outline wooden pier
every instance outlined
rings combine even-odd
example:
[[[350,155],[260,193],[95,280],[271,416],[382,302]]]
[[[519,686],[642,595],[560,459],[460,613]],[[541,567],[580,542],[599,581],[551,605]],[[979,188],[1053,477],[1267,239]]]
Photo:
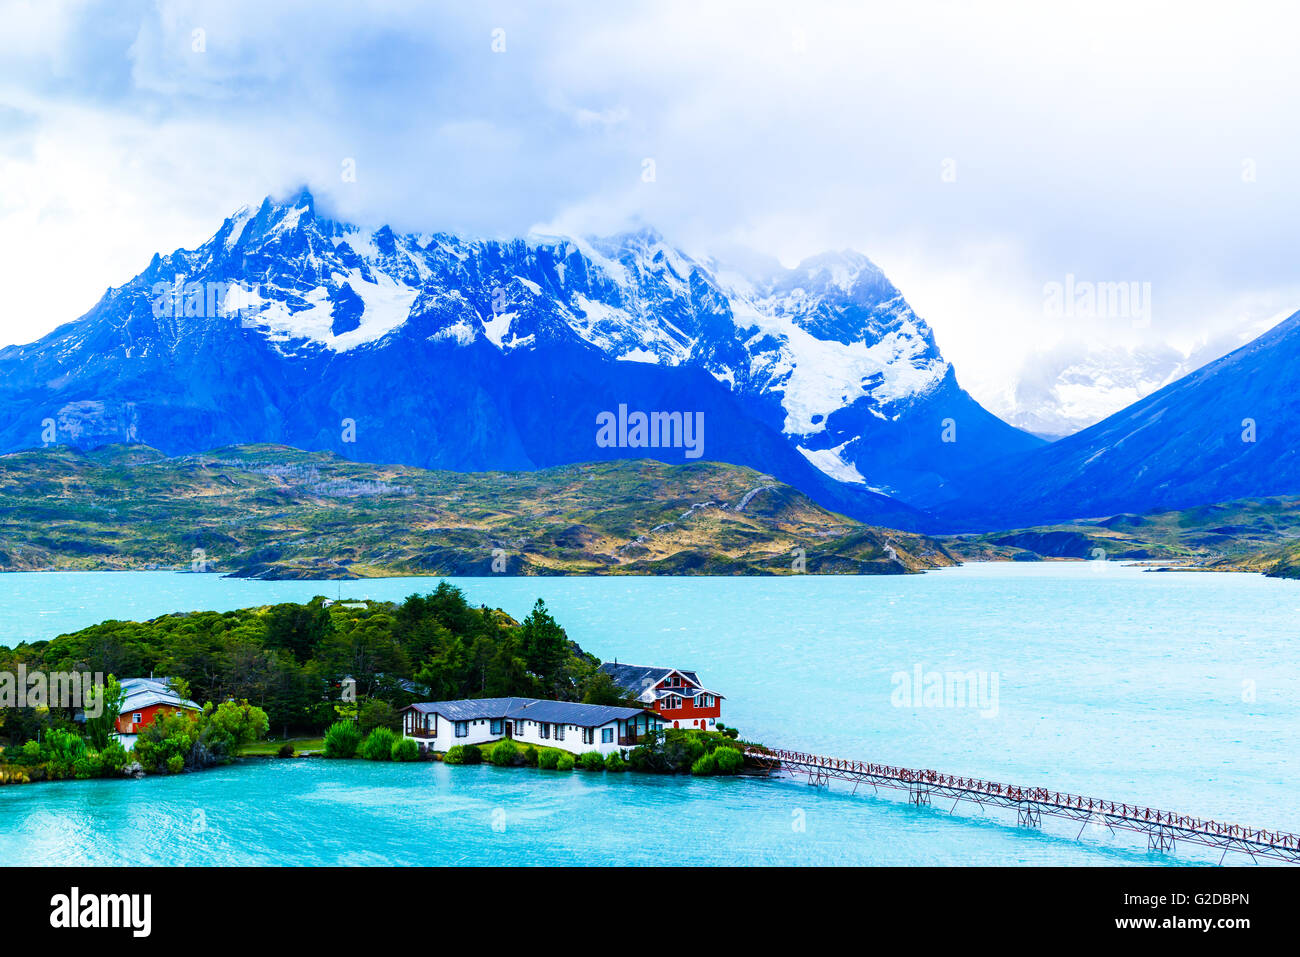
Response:
[[[903,768],[782,750],[748,746],[744,754],[761,767],[805,775],[812,785],[828,786],[831,779],[853,782],[855,793],[862,783],[906,791],[909,803],[926,807],[938,799],[952,799],[954,808],[962,801],[1016,810],[1019,826],[1040,828],[1043,815],[1081,822],[1079,836],[1089,824],[1114,830],[1123,829],[1147,835],[1148,849],[1170,853],[1180,841],[1223,850],[1222,862],[1228,851],[1239,851],[1255,859],[1262,858],[1300,864],[1300,834],[1225,823],[1164,810],[1072,794],[1039,787],[1024,787],[944,774],[936,771]]]

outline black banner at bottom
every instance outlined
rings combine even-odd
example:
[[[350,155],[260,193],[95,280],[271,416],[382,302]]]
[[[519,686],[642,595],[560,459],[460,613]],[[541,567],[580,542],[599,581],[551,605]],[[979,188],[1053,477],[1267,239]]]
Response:
[[[888,869],[489,869],[65,868],[0,870],[6,904],[5,934],[11,943],[115,938],[129,946],[175,948],[181,940],[210,946],[247,943],[251,928],[273,930],[293,945],[370,943],[409,928],[478,928],[499,942],[537,939],[537,933],[641,927],[674,933],[743,934],[798,938],[814,932],[823,941],[865,942],[883,934],[976,935],[969,939],[1005,944],[1125,938],[1184,940],[1193,934],[1228,945],[1257,930],[1279,932],[1292,926],[1300,870],[1283,867],[1179,869],[996,869],[975,867]]]

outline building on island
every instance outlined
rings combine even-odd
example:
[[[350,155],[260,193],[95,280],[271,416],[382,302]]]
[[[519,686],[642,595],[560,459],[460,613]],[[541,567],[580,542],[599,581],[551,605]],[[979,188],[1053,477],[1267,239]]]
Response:
[[[202,709],[194,702],[181,697],[172,690],[169,678],[151,678],[124,678],[119,682],[125,698],[115,725],[115,738],[128,750],[132,749],[141,730],[156,720],[158,716],[172,714],[179,716],[188,713],[197,715]]]
[[[721,716],[720,703],[724,696],[705,688],[694,671],[657,667],[640,666],[606,662],[600,666],[600,670],[610,675],[614,683],[625,691],[629,696],[651,708],[664,720],[667,727],[712,730]]]
[[[520,744],[556,748],[576,753],[594,750],[606,754],[633,747],[640,736],[664,726],[659,716],[647,709],[583,704],[525,698],[464,699],[413,704],[402,710],[404,736],[414,739],[423,749],[445,752],[455,745],[475,745],[510,738]]]

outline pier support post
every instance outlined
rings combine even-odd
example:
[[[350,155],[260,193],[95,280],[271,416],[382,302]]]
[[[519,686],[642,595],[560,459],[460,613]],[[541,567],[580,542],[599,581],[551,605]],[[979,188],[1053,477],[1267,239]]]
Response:
[[[1171,852],[1175,850],[1175,834],[1173,830],[1162,826],[1148,833],[1148,851]]]
[[[1022,802],[1018,807],[1018,811],[1017,822],[1018,826],[1033,828],[1041,828],[1041,810],[1035,805]]]
[[[909,803],[919,806],[930,806],[931,802],[930,797],[930,789],[916,784],[911,784],[908,789]]]

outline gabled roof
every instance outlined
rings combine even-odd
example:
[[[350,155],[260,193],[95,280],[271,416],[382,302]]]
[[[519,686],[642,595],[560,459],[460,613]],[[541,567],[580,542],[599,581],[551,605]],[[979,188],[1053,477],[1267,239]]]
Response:
[[[665,688],[649,691],[643,698],[651,697],[655,700],[661,700],[667,697],[674,696],[685,698],[693,698],[701,694],[709,694],[725,701],[725,696],[711,690],[697,686],[688,688],[676,687]]]
[[[503,718],[509,715],[512,710],[536,699],[510,697],[506,698],[462,699],[410,704],[409,709],[413,709],[421,713],[437,713],[450,720],[457,721],[490,718]]]
[[[124,701],[120,710],[121,715],[157,704],[167,705],[189,710],[201,710],[200,706],[192,701],[181,697],[171,689],[169,678],[129,678],[118,681],[124,693]]]
[[[513,713],[509,717],[561,724],[571,724],[584,727],[597,727],[619,719],[627,719],[644,713],[645,709],[629,707],[605,706],[555,701],[537,700]]]
[[[640,697],[652,689],[659,681],[673,673],[680,674],[692,685],[699,687],[699,680],[695,672],[680,669],[622,664],[606,662],[600,666],[600,670],[610,675],[615,684],[630,692],[633,696]]]
[[[521,719],[560,724],[570,724],[583,727],[598,727],[616,720],[631,718],[646,712],[643,708],[606,706],[525,698],[488,698],[416,703],[403,710],[413,710],[423,714],[434,713],[453,721],[492,719]]]

